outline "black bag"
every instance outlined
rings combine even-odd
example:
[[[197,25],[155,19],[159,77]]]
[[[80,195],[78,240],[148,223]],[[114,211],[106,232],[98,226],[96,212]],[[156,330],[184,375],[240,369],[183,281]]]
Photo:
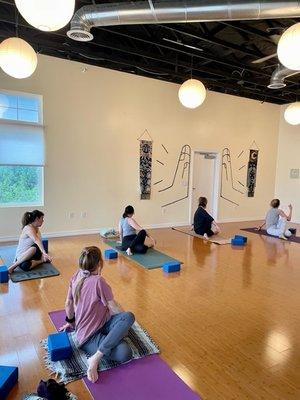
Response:
[[[49,400],[68,400],[69,398],[69,393],[64,384],[56,382],[54,379],[50,379],[46,381],[41,380],[38,386],[37,391],[38,395],[43,398]]]

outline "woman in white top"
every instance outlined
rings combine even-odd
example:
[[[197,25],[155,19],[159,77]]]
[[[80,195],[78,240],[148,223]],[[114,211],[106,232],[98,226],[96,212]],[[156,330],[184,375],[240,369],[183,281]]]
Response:
[[[133,219],[134,212],[134,208],[130,205],[126,207],[122,217],[119,223],[120,239],[122,243],[122,250],[125,251],[129,255],[136,253],[145,254],[150,247],[154,247],[156,243],[154,239]],[[152,243],[150,246],[145,245],[146,236],[150,239]]]
[[[42,225],[44,221],[44,215],[40,210],[35,210],[31,212],[25,212],[22,219],[22,230],[17,247],[15,260],[13,264],[8,268],[8,272],[11,274],[18,265],[23,271],[28,271],[40,264],[44,262],[51,262],[51,258],[49,256],[46,252],[43,245],[41,235],[39,229]]]
[[[280,203],[280,199],[273,199],[270,204],[271,207],[267,213],[264,223],[257,229],[261,230],[264,225],[266,225],[266,230],[269,235],[279,237],[280,239],[287,240],[287,238],[291,236],[291,231],[286,228],[287,221],[290,221],[292,216],[292,204],[289,205],[289,212],[287,215],[283,210],[279,209]]]

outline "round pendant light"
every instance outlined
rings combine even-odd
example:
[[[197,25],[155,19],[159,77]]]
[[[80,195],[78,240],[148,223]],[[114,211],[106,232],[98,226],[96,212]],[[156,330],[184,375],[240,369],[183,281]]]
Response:
[[[201,105],[204,101],[206,96],[206,91],[205,87],[201,81],[194,79],[189,79],[182,84],[179,89],[178,96],[180,101],[182,105],[188,108],[194,109]]]
[[[11,76],[15,78],[21,79],[29,77],[35,71],[37,64],[37,56],[34,50],[27,42],[22,39],[16,37],[12,37],[5,40],[0,44],[0,65],[4,72]]]
[[[284,32],[281,37],[278,43],[278,47],[277,51],[278,53],[278,57],[281,63],[287,68],[294,70],[300,70],[300,23],[296,23],[298,24],[293,25]]]
[[[284,117],[286,121],[287,122],[292,125],[296,125],[300,124],[300,102],[296,102],[291,104],[286,108],[286,109],[284,113]]]
[[[75,0],[15,0],[15,2],[19,12],[28,23],[38,29],[44,31],[55,31],[60,29],[66,25],[70,20],[74,13],[75,4]]]

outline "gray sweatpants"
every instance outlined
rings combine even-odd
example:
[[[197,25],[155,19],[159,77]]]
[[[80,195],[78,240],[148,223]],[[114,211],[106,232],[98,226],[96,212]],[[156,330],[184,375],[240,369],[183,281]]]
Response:
[[[112,316],[99,331],[98,331],[83,344],[80,348],[91,356],[97,352],[98,350],[103,353],[105,358],[119,362],[124,362],[129,361],[132,357],[132,351],[128,344],[123,339],[127,334],[135,319],[134,315],[130,312],[122,312]]]

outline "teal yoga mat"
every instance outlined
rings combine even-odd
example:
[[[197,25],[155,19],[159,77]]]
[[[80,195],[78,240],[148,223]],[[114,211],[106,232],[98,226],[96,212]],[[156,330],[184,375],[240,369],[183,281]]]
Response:
[[[18,282],[28,280],[39,279],[54,276],[60,275],[59,271],[50,263],[44,263],[39,266],[31,270],[26,272],[17,267],[11,275],[11,280],[14,282]],[[16,249],[15,245],[9,246],[0,246],[0,256],[6,266],[8,267],[12,264],[15,257]]]
[[[115,241],[106,240],[105,243],[109,246],[115,249],[119,252],[125,257],[133,261],[138,264],[144,268],[148,269],[161,268],[165,262],[178,261],[176,262],[183,263],[163,253],[151,248],[148,250],[146,254],[135,254],[131,256],[128,256],[125,251],[121,251],[118,247],[121,245]]]

